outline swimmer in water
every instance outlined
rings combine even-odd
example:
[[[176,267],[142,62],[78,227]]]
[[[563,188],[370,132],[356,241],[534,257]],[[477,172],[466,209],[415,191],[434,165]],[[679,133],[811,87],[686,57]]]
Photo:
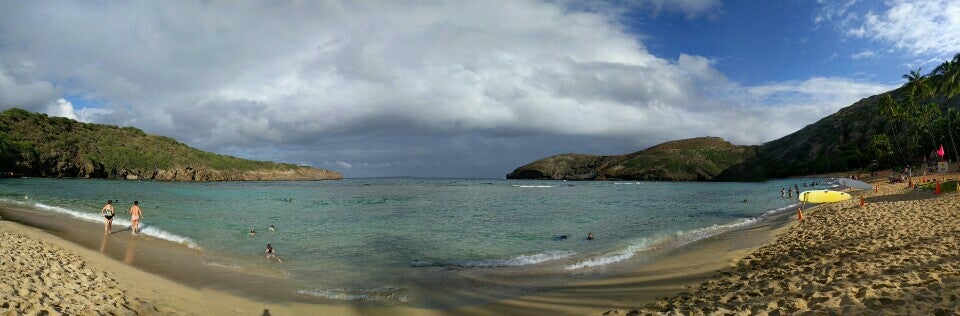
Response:
[[[269,230],[272,232],[276,232],[276,229],[274,225],[270,225]]]
[[[269,261],[273,259],[275,259],[282,264],[282,260],[281,260],[276,256],[276,252],[270,243],[266,247],[265,255],[266,253],[266,259]]]
[[[248,232],[249,237],[255,237],[256,233],[256,231],[252,229],[251,229],[249,233]]]
[[[586,238],[588,240],[593,240],[595,239],[593,233],[594,232],[590,232]]]

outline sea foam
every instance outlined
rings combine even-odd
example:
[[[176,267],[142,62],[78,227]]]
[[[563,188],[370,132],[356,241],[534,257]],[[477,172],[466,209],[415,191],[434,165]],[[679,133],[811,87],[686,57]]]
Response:
[[[571,270],[608,265],[626,260],[631,258],[641,251],[648,250],[661,245],[665,246],[676,247],[682,246],[696,241],[711,237],[734,228],[750,224],[757,222],[757,219],[749,218],[730,224],[718,225],[686,231],[678,231],[675,235],[654,240],[646,239],[633,243],[622,249],[593,258],[582,261],[565,267],[566,270]]]
[[[298,290],[296,293],[302,295],[306,295],[330,299],[348,301],[375,301],[387,304],[395,304],[408,302],[408,300],[405,289],[392,287],[382,287],[373,289],[341,289],[337,288],[333,289]]]
[[[455,260],[414,260],[409,264],[414,267],[441,266],[464,267],[509,267],[531,265],[566,258],[575,254],[573,252],[565,251],[550,251],[548,252],[526,255],[521,255],[511,258],[489,259]]]
[[[140,227],[140,233],[149,236],[173,242],[184,245],[191,249],[198,250],[202,248],[193,240],[187,237],[181,236],[141,222]],[[39,209],[65,214],[83,220],[98,223],[103,223],[103,217],[99,214],[83,212],[73,210],[57,206],[53,206],[40,203],[35,203],[33,206]],[[131,226],[131,221],[115,217],[113,221],[115,225]]]

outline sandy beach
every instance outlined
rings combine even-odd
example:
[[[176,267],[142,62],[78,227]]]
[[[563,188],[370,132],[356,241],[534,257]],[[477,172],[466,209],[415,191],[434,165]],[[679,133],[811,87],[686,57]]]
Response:
[[[123,231],[106,239],[97,235],[98,225],[88,223],[73,236],[55,223],[41,229],[12,222],[10,217],[0,221],[0,237],[3,241],[0,257],[0,312],[35,314],[250,314],[298,315],[302,314],[485,315],[684,314],[739,313],[781,314],[801,312],[915,314],[960,312],[960,224],[960,195],[953,193],[939,196],[906,188],[906,184],[882,184],[879,192],[853,192],[855,196],[864,195],[866,206],[860,207],[857,199],[808,209],[801,225],[790,211],[761,224],[725,233],[680,247],[647,251],[637,269],[615,277],[564,284],[535,294],[445,310],[420,309],[411,307],[344,304],[322,304],[265,299],[183,281],[173,275],[184,269],[188,273],[210,273],[185,264],[161,260],[150,252],[165,253],[163,243],[128,237]],[[162,261],[153,266],[136,267],[136,263]],[[276,288],[267,291],[284,291],[281,281]]]
[[[81,246],[39,229],[0,219],[0,282],[0,314],[59,315],[185,315],[348,315],[371,314],[412,315],[433,315],[431,311],[402,307],[333,305],[260,301],[213,289],[182,284],[154,274],[148,273],[102,253]],[[123,243],[118,235],[118,243]]]
[[[908,189],[906,184],[884,184],[880,185],[880,192],[862,192],[866,205],[861,207],[857,198],[839,203],[826,205],[806,214],[806,219],[778,236],[775,241],[740,260],[733,268],[722,271],[721,275],[675,295],[661,298],[631,310],[610,310],[605,315],[663,314],[701,315],[706,314],[790,314],[807,311],[831,314],[960,314],[960,195],[953,193],[937,196],[932,193]]]

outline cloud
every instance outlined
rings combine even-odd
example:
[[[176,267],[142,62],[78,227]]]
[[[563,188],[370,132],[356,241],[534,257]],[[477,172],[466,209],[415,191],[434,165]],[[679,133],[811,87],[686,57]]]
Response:
[[[675,11],[684,13],[689,18],[693,18],[713,13],[721,7],[721,2],[718,0],[641,0],[639,3],[652,6],[656,12],[663,11]]]
[[[869,50],[865,50],[858,53],[852,54],[851,57],[853,60],[857,60],[866,58],[870,58],[875,57],[875,53],[874,52]]]
[[[832,1],[834,0],[817,0],[818,4],[820,4],[821,8],[814,19],[814,23],[818,25],[826,21],[838,21],[842,24],[848,23],[852,20],[856,20],[856,15],[851,13],[851,8],[860,0]]]
[[[94,122],[99,116],[111,114],[114,111],[107,109],[87,108],[75,109],[74,105],[71,102],[61,98],[48,105],[41,111],[50,115],[68,118],[83,122]]]
[[[673,60],[653,55],[610,14],[572,9],[559,3],[530,1],[419,3],[328,1],[269,3],[241,2],[119,2],[95,7],[80,3],[0,2],[0,42],[20,44],[0,46],[0,105],[18,106],[93,122],[136,126],[149,132],[174,137],[197,147],[243,157],[309,164],[346,172],[350,176],[422,175],[429,176],[496,176],[542,155],[574,151],[601,153],[629,152],[670,139],[711,135],[750,145],[785,135],[863,97],[889,87],[841,78],[823,78],[744,86],[727,78],[709,57],[683,53]],[[719,10],[719,1],[648,1],[640,4],[695,16]],[[76,109],[66,94],[97,101],[98,107]]]
[[[877,13],[869,12],[863,16],[863,23],[849,33],[859,37],[865,37],[889,43],[898,48],[916,55],[934,56],[942,60],[960,51],[960,2],[949,0],[931,0],[927,1],[890,1],[885,11]]]
[[[59,96],[59,91],[50,83],[45,81],[33,79],[30,75],[31,67],[24,65],[5,65],[0,62],[0,107],[8,107],[17,106],[36,111],[42,111],[46,109],[48,105],[55,103]]]
[[[353,166],[349,163],[341,161],[335,161],[334,164],[335,165],[341,169],[351,169]]]

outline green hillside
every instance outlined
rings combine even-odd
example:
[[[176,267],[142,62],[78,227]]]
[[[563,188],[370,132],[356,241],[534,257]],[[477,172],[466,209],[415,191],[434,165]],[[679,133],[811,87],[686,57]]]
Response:
[[[908,165],[916,167],[924,162],[939,159],[933,152],[943,144],[948,159],[956,161],[959,156],[960,126],[960,53],[952,59],[942,64],[926,75],[917,70],[903,76],[908,81],[903,87],[863,99],[791,134],[759,146],[735,146],[715,138],[700,138],[664,143],[636,153],[618,156],[561,155],[539,160],[516,169],[508,178],[533,179],[572,179],[593,180],[616,179],[681,180],[754,180],[857,170],[898,169]],[[568,157],[566,165],[554,165],[552,161],[560,161],[562,157]]]
[[[146,134],[137,128],[83,123],[60,117],[52,117],[19,109],[10,109],[0,113],[0,170],[5,175],[49,177],[110,178],[126,178],[172,180],[240,180],[264,178],[269,179],[270,175],[297,174],[301,175],[314,174],[319,178],[338,178],[339,174],[323,170],[278,163],[248,160],[206,152],[192,148],[171,138]]]
[[[713,180],[731,166],[739,164],[756,154],[755,147],[734,145],[720,138],[712,137],[702,137],[668,142],[631,154],[615,156],[598,156],[578,154],[563,154],[542,159],[516,169],[513,173],[506,175],[510,179],[545,179],[596,180],[620,179],[627,180],[674,180],[681,181],[704,180]]]

